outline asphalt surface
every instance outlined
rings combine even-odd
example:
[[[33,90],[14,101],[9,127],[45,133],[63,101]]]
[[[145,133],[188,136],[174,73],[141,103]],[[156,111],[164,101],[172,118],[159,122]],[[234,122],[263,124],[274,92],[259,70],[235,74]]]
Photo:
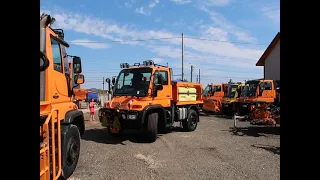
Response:
[[[120,138],[111,138],[101,126],[99,122],[86,122],[86,131],[81,142],[81,152],[79,162],[76,171],[70,180],[100,180],[117,179],[121,180],[166,179],[188,180],[195,179],[199,180],[216,179],[232,180],[236,179],[257,180],[271,180],[280,179],[280,128],[240,128],[236,133],[232,131],[233,124],[233,120],[212,116],[201,116],[197,129],[193,132],[179,132],[179,127],[175,131],[171,133],[160,135],[156,142],[150,144],[141,142],[138,132],[127,132]],[[89,113],[85,111],[86,119],[89,119]],[[248,127],[246,123],[241,123],[241,126]]]

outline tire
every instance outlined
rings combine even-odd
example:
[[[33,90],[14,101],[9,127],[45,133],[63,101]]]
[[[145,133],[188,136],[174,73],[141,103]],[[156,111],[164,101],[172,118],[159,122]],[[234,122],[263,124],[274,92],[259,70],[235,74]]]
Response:
[[[192,109],[189,109],[188,114],[188,118],[185,120],[184,120],[182,124],[183,124],[183,128],[184,130],[189,132],[194,131],[197,127],[197,123],[199,119],[199,117],[196,111]]]
[[[66,126],[62,127],[63,131],[67,133],[66,134],[62,142],[62,153],[61,151],[62,157],[62,174],[63,178],[67,179],[72,175],[75,170],[78,163],[80,151],[80,134],[78,129],[77,126],[73,125],[68,125],[70,126]],[[72,151],[69,150],[73,149],[72,150]]]
[[[150,143],[155,142],[158,136],[158,113],[150,113],[148,116],[145,137],[147,141],[148,142]]]

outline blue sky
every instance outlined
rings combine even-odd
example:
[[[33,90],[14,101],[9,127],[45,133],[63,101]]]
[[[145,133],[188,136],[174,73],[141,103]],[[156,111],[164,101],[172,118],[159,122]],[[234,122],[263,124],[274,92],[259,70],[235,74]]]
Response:
[[[76,55],[81,57],[83,62],[83,73],[87,79],[82,88],[102,88],[102,78],[116,76],[120,70],[119,64],[125,62],[131,64],[151,59],[157,63],[165,65],[168,63],[173,69],[175,78],[181,78],[181,33],[184,33],[184,70],[185,78],[190,80],[191,75],[190,70],[191,63],[194,67],[193,80],[195,82],[199,68],[201,72],[201,84],[228,82],[229,78],[238,81],[263,77],[263,69],[254,65],[280,29],[280,0],[91,0],[41,0],[40,15],[43,11],[56,18],[53,28],[63,28],[65,32],[65,39],[72,45],[67,50],[69,55]]]

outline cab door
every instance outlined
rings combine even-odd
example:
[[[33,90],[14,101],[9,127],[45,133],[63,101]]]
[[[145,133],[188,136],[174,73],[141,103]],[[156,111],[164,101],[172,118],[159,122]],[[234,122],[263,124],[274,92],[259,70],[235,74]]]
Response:
[[[212,110],[211,105],[212,103],[210,102],[210,98],[213,92],[212,87],[211,85],[208,85],[204,90],[202,97],[203,95],[203,110],[211,111]]]
[[[65,73],[64,62],[64,55],[62,55],[62,45],[57,41],[55,37],[51,35],[50,38],[50,44],[47,46],[50,46],[51,52],[48,49],[48,53],[51,53],[51,62],[53,62],[50,68],[54,69],[50,72],[52,72],[50,76],[52,84],[51,85],[52,88],[51,93],[51,102],[53,103],[57,103],[66,102],[70,100],[70,98],[68,95],[68,89],[69,89]]]
[[[163,84],[163,89],[158,91],[157,93],[157,97],[154,98],[154,100],[161,100],[157,102],[159,102],[165,107],[169,107],[171,103],[172,95],[172,88],[171,81],[168,74],[169,74],[168,71],[164,70],[158,70],[154,72],[154,84],[158,84],[158,80],[157,75],[158,73],[162,76],[163,80],[162,86]]]

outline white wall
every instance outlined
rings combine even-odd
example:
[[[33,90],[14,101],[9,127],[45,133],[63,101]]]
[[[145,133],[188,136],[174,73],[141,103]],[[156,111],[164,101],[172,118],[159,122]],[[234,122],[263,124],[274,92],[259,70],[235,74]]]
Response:
[[[265,79],[280,80],[280,39],[279,41],[276,45],[272,51],[266,59],[265,64]]]

